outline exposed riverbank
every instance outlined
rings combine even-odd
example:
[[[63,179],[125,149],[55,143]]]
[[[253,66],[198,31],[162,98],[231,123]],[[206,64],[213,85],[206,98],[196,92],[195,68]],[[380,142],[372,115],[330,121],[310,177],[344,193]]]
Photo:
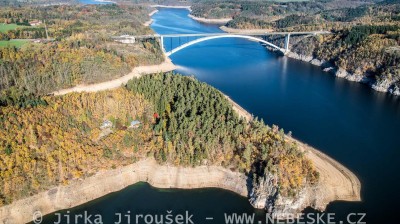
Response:
[[[149,26],[153,23],[153,19],[151,17],[150,19],[143,24],[143,25],[148,27]],[[150,17],[154,15],[154,14],[158,12],[158,10],[156,9],[154,10],[147,15]]]
[[[222,27],[218,27],[222,30],[228,33],[250,33],[248,32],[255,33],[260,33],[271,32],[274,30],[272,29],[237,29],[224,26],[220,26]]]
[[[156,8],[169,8],[182,9],[186,9],[190,11],[191,11],[191,6],[181,5],[175,5],[177,6],[171,5],[152,5],[149,7]]]
[[[195,20],[202,23],[215,24],[225,24],[231,20],[233,19],[231,18],[227,18],[211,19],[205,18],[193,16],[194,15],[189,14],[188,16],[194,20]]]
[[[113,192],[121,190],[130,185],[140,182],[147,182],[155,187],[162,188],[187,188],[185,189],[212,187],[226,189],[237,193],[243,196],[247,196],[246,175],[216,166],[201,166],[193,168],[189,167],[178,167],[166,165],[160,165],[153,159],[147,158],[130,165],[111,170],[106,170],[100,171],[93,176],[87,178],[72,181],[69,185],[55,187],[49,190],[25,199],[19,200],[9,205],[0,208],[0,223],[15,224],[30,222],[35,211],[39,211],[44,215],[60,210],[71,208]]]
[[[44,215],[60,210],[74,207],[116,191],[121,190],[130,185],[140,182],[147,182],[157,188],[179,188],[190,189],[212,187],[229,190],[245,197],[249,195],[246,175],[217,166],[179,167],[168,165],[159,165],[153,158],[145,158],[133,164],[111,170],[102,170],[93,176],[83,179],[72,180],[69,185],[64,186],[60,185],[49,190],[27,198],[19,200],[9,205],[0,208],[0,223],[25,223],[31,221],[33,212],[39,211]],[[319,209],[324,210],[329,202],[336,200],[360,201],[360,181],[347,169],[332,159],[320,152],[294,139],[288,137],[288,141],[295,141],[308,158],[312,160],[320,175],[320,182],[315,186],[303,189],[299,197],[293,200],[281,197],[277,204],[280,208],[275,211],[278,217],[285,218],[279,212],[293,213],[298,212],[309,206]]]
[[[353,74],[349,72],[342,68],[334,66],[325,66],[326,62],[309,55],[304,55],[298,54],[294,52],[290,52],[285,55],[288,57],[306,62],[310,63],[314,65],[322,67],[325,72],[329,72],[337,77],[346,79],[350,81],[357,82],[365,84],[369,86],[376,91],[388,93],[395,95],[400,96],[400,89],[391,87],[392,85],[391,83],[383,82],[376,82],[365,74]]]
[[[160,72],[167,72],[176,69],[176,66],[172,63],[170,59],[166,57],[164,62],[158,65],[140,66],[136,67],[128,74],[119,78],[112,80],[104,82],[88,85],[80,85],[70,88],[59,90],[52,93],[52,94],[57,95],[61,95],[73,92],[94,92],[121,87],[121,86],[126,84],[129,80],[135,77],[139,77],[144,74],[152,74]]]

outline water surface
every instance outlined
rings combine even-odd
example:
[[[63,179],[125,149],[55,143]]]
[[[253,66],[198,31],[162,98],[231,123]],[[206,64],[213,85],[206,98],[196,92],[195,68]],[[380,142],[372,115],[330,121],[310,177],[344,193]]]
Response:
[[[277,55],[268,51],[258,43],[240,39],[218,39],[191,46],[171,56],[173,63],[179,66],[176,72],[195,76],[200,80],[206,82],[222,91],[254,115],[260,117],[268,124],[276,124],[288,131],[293,131],[293,136],[319,149],[348,167],[360,178],[362,185],[362,202],[334,202],[329,205],[327,211],[336,213],[337,220],[345,221],[348,213],[367,213],[367,223],[397,223],[398,193],[400,186],[400,140],[399,136],[400,118],[400,98],[376,92],[364,85],[335,77],[310,64]],[[155,189],[145,184],[138,184],[72,209],[73,214],[88,210],[110,216],[108,221],[112,221],[114,212],[133,210],[137,212],[157,213],[169,210],[179,211],[188,210],[194,212],[198,223],[223,223],[223,212],[255,212],[260,218],[265,214],[261,211],[253,209],[246,199],[228,191],[217,189],[185,190],[165,190]],[[162,9],[153,16],[154,21],[151,27],[159,34],[176,33],[190,33],[221,32],[217,26],[201,24],[187,17],[189,11],[180,9]],[[179,44],[179,40],[166,40],[165,45],[167,50]],[[204,220],[208,216],[213,216],[214,220]],[[190,41],[182,38],[181,42]],[[315,212],[309,208],[307,212]]]
[[[348,167],[360,178],[362,185],[362,202],[356,203],[335,202],[328,206],[328,211],[337,213],[366,212],[369,223],[394,223],[398,220],[394,217],[397,212],[398,192],[400,188],[400,140],[399,136],[400,120],[400,98],[377,92],[362,84],[335,77],[308,63],[280,56],[265,50],[260,44],[241,39],[219,39],[200,43],[187,48],[171,56],[172,62],[180,67],[176,71],[187,75],[194,75],[200,80],[206,82],[222,91],[254,115],[262,118],[268,124],[276,124],[288,131],[293,131],[293,136],[319,149]],[[202,32],[222,32],[216,27],[197,23],[187,17],[188,10],[165,9],[154,15],[153,29],[159,34],[186,32],[195,33],[199,32],[199,26],[203,27]],[[172,47],[166,43],[166,50]]]

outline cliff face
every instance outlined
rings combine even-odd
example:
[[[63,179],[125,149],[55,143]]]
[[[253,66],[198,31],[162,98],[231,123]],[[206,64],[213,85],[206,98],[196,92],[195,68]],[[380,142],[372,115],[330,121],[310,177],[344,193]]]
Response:
[[[313,163],[320,176],[318,183],[312,186],[308,185],[303,188],[293,197],[286,197],[279,194],[277,186],[277,177],[271,173],[267,173],[257,182],[253,181],[253,186],[250,192],[250,203],[256,208],[265,208],[270,213],[272,217],[280,219],[286,219],[292,217],[300,212],[307,207],[312,207],[317,210],[324,211],[329,203],[336,200],[351,201],[361,201],[360,195],[361,185],[359,180],[352,172],[342,165],[328,156],[292,138],[287,137],[287,141],[294,141],[298,144],[300,148]]]
[[[308,206],[312,206],[315,207],[317,203],[316,197],[318,197],[316,190],[316,187],[309,186],[304,188],[294,197],[285,197],[279,194],[278,188],[276,184],[277,180],[277,176],[270,174],[272,173],[267,173],[264,177],[260,178],[259,183],[254,183],[251,192],[249,200],[253,207],[261,209],[265,209],[267,212],[271,214],[273,218],[281,219],[285,219],[297,214],[298,213]]]
[[[257,184],[255,180],[253,180],[253,187],[250,194],[250,198],[249,200],[253,207],[261,209],[265,209],[269,212],[273,212],[279,194],[278,192],[278,188],[276,184],[277,182],[277,178],[276,176],[271,174],[272,173],[266,173],[263,178],[262,176],[258,182]]]

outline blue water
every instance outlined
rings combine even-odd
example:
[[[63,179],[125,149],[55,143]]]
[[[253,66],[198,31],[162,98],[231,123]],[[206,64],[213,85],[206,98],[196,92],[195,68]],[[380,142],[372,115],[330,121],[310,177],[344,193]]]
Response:
[[[293,131],[293,136],[321,150],[349,168],[358,176],[362,184],[362,202],[334,202],[328,205],[327,212],[337,213],[335,221],[346,223],[347,215],[351,213],[366,213],[366,223],[387,224],[398,223],[397,214],[398,191],[400,187],[400,98],[373,91],[367,86],[335,77],[310,64],[291,59],[271,53],[257,43],[241,39],[218,39],[191,46],[171,56],[173,63],[179,66],[176,72],[195,76],[200,80],[206,82],[222,91],[250,112],[259,117],[269,124],[276,124],[288,131]],[[110,194],[70,210],[71,214],[80,214],[84,211],[94,214],[102,214],[104,223],[111,223],[116,220],[113,213],[120,212],[163,214],[170,210],[177,213],[187,210],[195,214],[195,223],[223,223],[224,212],[256,213],[259,221],[266,214],[262,211],[253,209],[245,198],[224,190],[216,189],[184,190],[163,190],[153,188],[146,184],[136,184],[118,192]],[[151,27],[159,34],[178,33],[221,32],[216,26],[200,24],[187,17],[189,11],[178,9],[161,9],[153,17],[154,21]],[[178,45],[180,40],[170,42],[167,38],[165,45],[167,50]],[[45,217],[45,223],[53,223],[56,217],[52,214]],[[215,220],[204,220],[211,215]],[[316,212],[307,208],[306,212]],[[182,38],[181,43],[189,40]],[[354,222],[357,216],[352,216]]]
[[[397,212],[398,192],[400,188],[400,98],[377,92],[362,84],[350,82],[333,76],[310,64],[274,54],[266,50],[260,44],[242,39],[217,39],[194,45],[176,53],[171,56],[173,63],[179,66],[177,72],[189,75],[195,75],[199,80],[204,81],[221,90],[254,115],[264,119],[267,124],[276,124],[288,131],[293,131],[293,136],[325,152],[352,170],[362,181],[362,202],[356,203],[335,202],[328,206],[328,211],[345,214],[352,212],[366,212],[369,223],[396,223],[395,216]],[[154,20],[152,27],[156,32],[162,34],[183,32],[187,33],[208,32],[221,32],[217,27],[198,23],[187,17],[188,10],[163,9],[153,16]],[[166,40],[166,51],[172,47]],[[173,48],[177,46],[175,41]]]

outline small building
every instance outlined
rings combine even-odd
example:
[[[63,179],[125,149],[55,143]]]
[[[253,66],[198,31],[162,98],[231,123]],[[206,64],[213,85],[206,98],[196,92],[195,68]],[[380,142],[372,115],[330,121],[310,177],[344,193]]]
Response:
[[[136,120],[135,120],[131,122],[129,128],[138,128],[141,123],[140,121]]]
[[[35,21],[31,21],[28,23],[32,26],[37,26],[42,24],[42,22],[38,20],[33,20]]]
[[[100,129],[103,129],[112,128],[113,124],[111,121],[107,120],[105,120],[100,127]]]

